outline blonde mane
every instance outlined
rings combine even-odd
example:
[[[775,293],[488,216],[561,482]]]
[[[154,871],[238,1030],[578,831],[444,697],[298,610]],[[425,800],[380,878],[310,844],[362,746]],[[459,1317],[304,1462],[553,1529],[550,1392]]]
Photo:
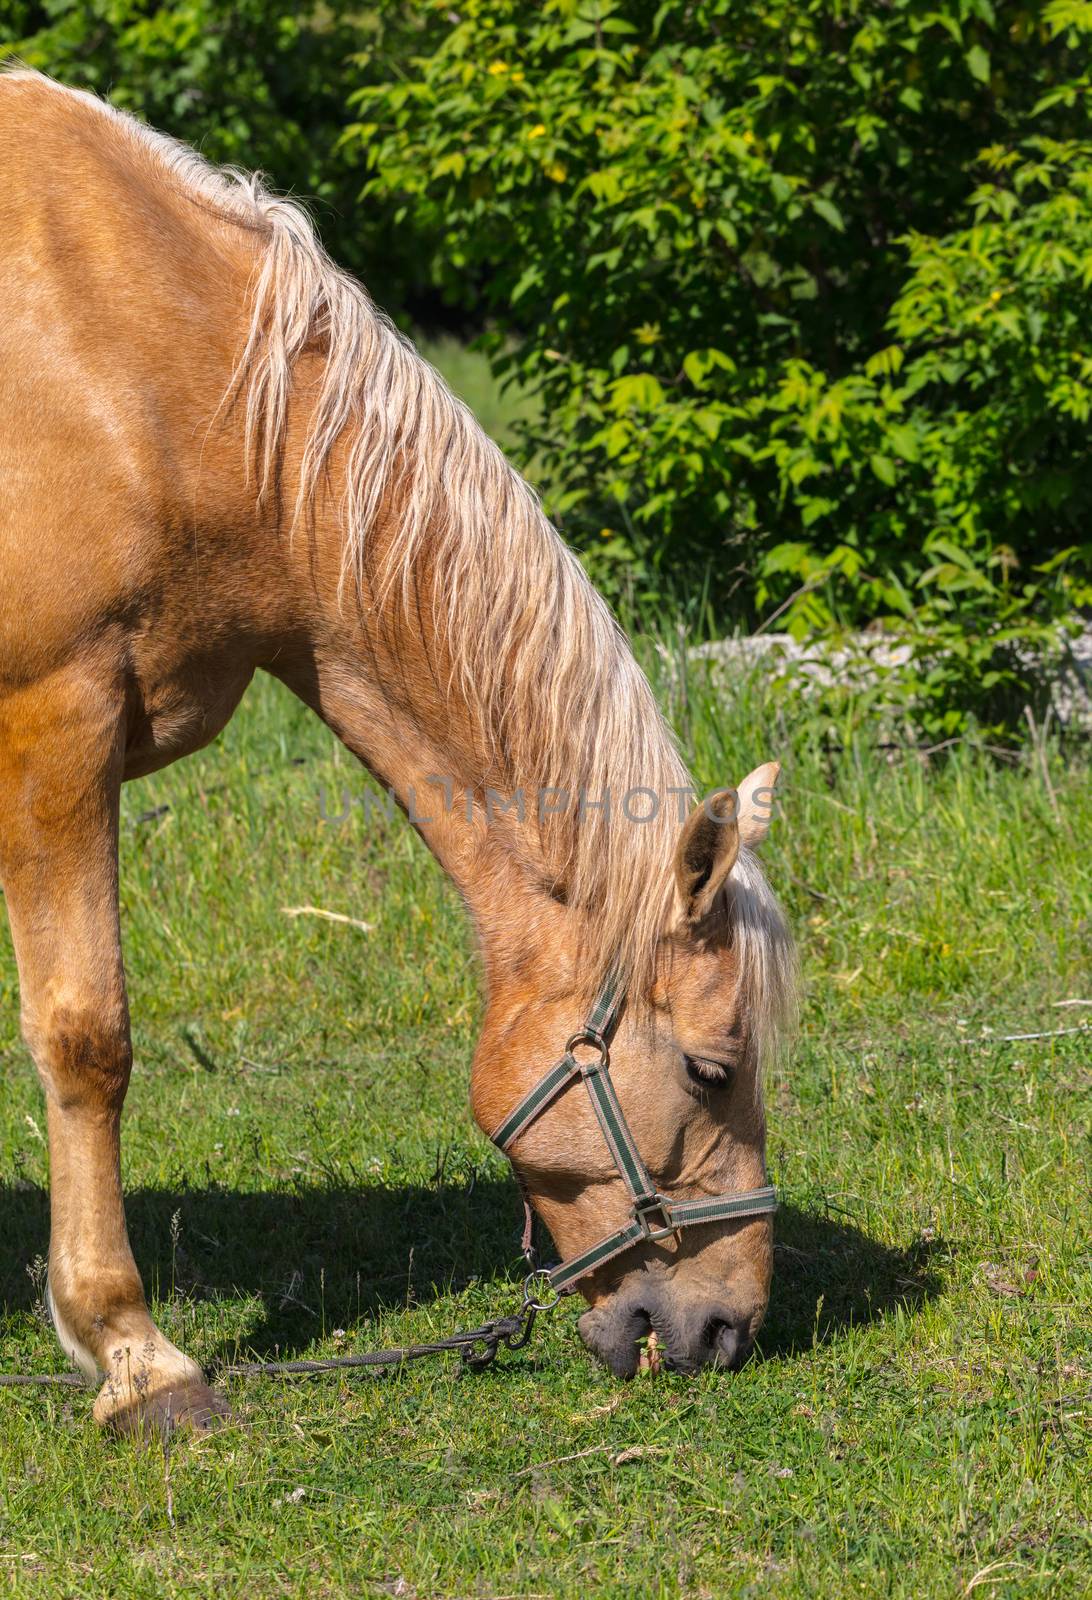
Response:
[[[256,176],[214,168],[196,152],[88,94],[53,85],[109,118],[118,133],[151,155],[163,171],[225,218],[264,235],[253,283],[250,326],[230,393],[245,403],[247,447],[261,498],[279,493],[278,473],[296,364],[305,349],[327,351],[324,375],[308,428],[291,521],[304,524],[338,456],[339,506],[345,549],[343,580],[373,605],[400,590],[406,607],[429,606],[437,649],[486,753],[480,783],[526,791],[529,829],[539,791],[563,790],[573,798],[568,809],[534,830],[533,853],[555,893],[588,915],[594,931],[585,968],[590,991],[616,962],[636,995],[646,993],[673,901],[672,861],[680,826],[677,795],[691,784],[644,675],[605,604],[542,511],[537,497],[438,374],[375,306],[364,289],[328,258],[301,206],[270,194]],[[772,1039],[793,992],[791,947],[777,903],[753,857],[744,849],[732,874],[729,896],[744,992],[757,1038]],[[659,813],[650,821],[630,822],[620,814],[622,796],[643,788],[659,796]],[[376,568],[371,535],[393,496],[399,523]],[[611,812],[593,808],[610,791]],[[575,800],[582,793],[589,803],[581,819]],[[50,81],[18,69],[12,76]]]

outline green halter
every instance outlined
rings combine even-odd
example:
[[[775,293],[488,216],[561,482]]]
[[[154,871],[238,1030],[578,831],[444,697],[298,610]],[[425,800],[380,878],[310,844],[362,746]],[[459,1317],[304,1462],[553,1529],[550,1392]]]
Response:
[[[494,1143],[507,1153],[515,1140],[576,1077],[582,1078],[611,1155],[632,1201],[633,1219],[575,1257],[550,1269],[545,1275],[556,1293],[569,1293],[579,1281],[622,1252],[641,1243],[662,1240],[686,1226],[769,1214],[777,1209],[776,1190],[771,1186],[696,1200],[674,1200],[658,1191],[641,1157],[622,1110],[609,1071],[609,1044],[625,994],[616,980],[608,979],[581,1029],[567,1043],[563,1057],[546,1073],[491,1135]],[[597,1051],[597,1059],[578,1061],[573,1051],[582,1044]]]

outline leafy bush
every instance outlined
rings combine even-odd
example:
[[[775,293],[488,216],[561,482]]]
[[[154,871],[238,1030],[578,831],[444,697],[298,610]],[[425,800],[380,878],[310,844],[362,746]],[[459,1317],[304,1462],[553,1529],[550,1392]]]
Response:
[[[960,722],[955,706],[1017,710],[1026,697],[1025,677],[1036,654],[1046,660],[1060,648],[1057,623],[1091,600],[1087,507],[1092,503],[1092,461],[1086,445],[1092,402],[1092,352],[1088,347],[1092,253],[1092,144],[1032,139],[1017,152],[998,147],[986,153],[969,225],[940,238],[909,237],[909,275],[887,318],[892,342],[843,379],[832,379],[805,361],[790,363],[779,390],[752,408],[778,475],[782,504],[808,536],[769,547],[756,591],[759,603],[773,601],[786,579],[797,585],[788,613],[801,629],[830,623],[832,575],[865,613],[901,619],[924,671],[920,686],[941,711],[928,724],[950,731]]]
[[[396,311],[436,288],[489,328],[485,342],[497,370],[536,396],[513,420],[520,454],[597,580],[628,608],[679,599],[719,629],[777,618],[797,635],[864,623],[911,636],[918,665],[912,712],[932,730],[950,731],[969,710],[996,723],[1025,698],[1031,660],[1059,642],[1057,623],[1089,603],[1087,424],[1092,378],[1088,333],[1092,284],[1089,0],[1016,1],[995,12],[989,0],[697,0],[685,7],[643,0],[480,0],[297,9],[285,0],[0,0],[0,50],[109,96],[221,160],[265,168],[275,186],[314,199],[326,242]]]
[[[1091,486],[1084,440],[1092,373],[1087,338],[1092,283],[1085,60],[1092,5],[991,5],[988,0],[847,0],[701,0],[684,7],[633,0],[470,0],[423,10],[415,51],[387,81],[362,86],[345,145],[368,168],[364,193],[443,241],[443,278],[450,295],[474,297],[485,279],[497,368],[540,392],[542,407],[522,427],[522,450],[596,577],[619,594],[702,590],[744,626],[780,607],[793,631],[878,620],[914,627],[926,723],[950,727],[953,706],[1000,715],[999,692],[1026,675],[1027,650],[1057,636],[1052,621],[1090,598],[1084,512]]]

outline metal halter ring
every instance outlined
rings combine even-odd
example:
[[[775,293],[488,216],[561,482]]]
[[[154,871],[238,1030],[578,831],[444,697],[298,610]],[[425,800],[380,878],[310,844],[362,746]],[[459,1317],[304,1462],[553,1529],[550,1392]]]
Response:
[[[562,1299],[562,1293],[552,1289],[550,1269],[536,1268],[526,1275],[523,1284],[523,1311],[544,1312],[552,1310]],[[553,1298],[546,1300],[540,1300],[535,1296],[532,1286],[539,1279]]]
[[[565,1055],[571,1057],[576,1063],[582,1076],[601,1071],[609,1067],[609,1051],[606,1039],[594,1029],[584,1028],[573,1035],[568,1041],[565,1047]],[[585,1045],[597,1051],[600,1059],[593,1064],[580,1062],[574,1055],[575,1047]]]

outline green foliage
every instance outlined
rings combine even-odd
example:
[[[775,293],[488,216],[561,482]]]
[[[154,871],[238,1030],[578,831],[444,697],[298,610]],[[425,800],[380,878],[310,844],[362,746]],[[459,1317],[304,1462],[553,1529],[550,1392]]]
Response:
[[[632,615],[676,601],[717,630],[777,618],[796,634],[867,624],[910,641],[918,663],[907,709],[931,733],[947,734],[972,715],[996,727],[1029,697],[1030,662],[1060,649],[1059,623],[1090,602],[1088,422],[1092,408],[1091,6],[1087,0],[1017,0],[996,13],[989,0],[844,0],[703,0],[687,8],[636,0],[471,0],[465,5],[294,8],[287,0],[36,0],[0,0],[0,49],[111,98],[223,161],[264,168],[275,186],[311,199],[326,242],[396,312],[440,291],[480,325],[496,372],[512,384],[511,417],[496,417],[596,579]]]
[[[790,363],[779,392],[755,405],[778,476],[782,504],[809,538],[770,548],[756,592],[760,603],[774,599],[785,576],[799,584],[789,615],[801,630],[830,620],[830,576],[837,575],[867,612],[899,618],[911,629],[926,675],[919,686],[939,708],[930,725],[951,732],[960,720],[951,702],[995,706],[1021,685],[1021,664],[1031,650],[1058,651],[1057,621],[1089,601],[1087,507],[1092,497],[1092,461],[1086,447],[1092,397],[1092,357],[1087,338],[1092,278],[1092,144],[1036,138],[1014,152],[997,147],[985,153],[968,225],[943,237],[909,236],[909,274],[887,320],[893,342],[844,379],[832,379],[807,362]]]
[[[556,514],[607,588],[656,596],[701,588],[745,625],[782,607],[793,631],[872,621],[913,630],[926,725],[947,729],[968,710],[1001,717],[1007,688],[1025,678],[1028,649],[1058,638],[1053,620],[1088,598],[1086,412],[1092,363],[1089,353],[1092,145],[1086,142],[1088,4],[1012,5],[996,15],[988,0],[830,4],[709,0],[683,8],[631,0],[554,0],[546,6],[472,1],[423,11],[414,55],[385,81],[362,87],[345,145],[368,167],[364,193],[440,239],[447,292],[472,298],[486,279],[497,369],[538,391],[542,408],[520,431]]]

